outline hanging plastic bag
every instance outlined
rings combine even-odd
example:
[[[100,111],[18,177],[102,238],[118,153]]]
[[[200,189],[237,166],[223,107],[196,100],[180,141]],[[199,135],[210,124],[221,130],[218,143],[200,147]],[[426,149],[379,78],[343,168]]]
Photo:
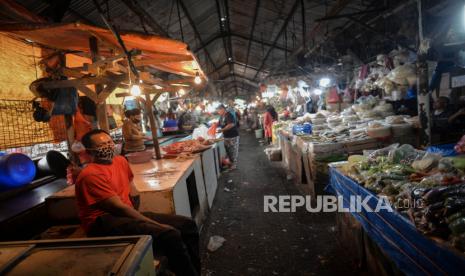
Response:
[[[216,138],[216,132],[218,127],[218,123],[213,123],[210,128],[209,128],[207,133],[209,136],[214,138],[215,136]]]
[[[52,111],[52,115],[72,115],[76,112],[78,101],[78,94],[76,88],[72,87],[68,88],[61,88],[57,95],[55,102],[54,107]]]
[[[194,129],[192,136],[193,139],[202,140],[202,139],[205,140],[211,139],[211,138],[208,132],[209,132],[209,130],[206,126],[202,124],[202,125]]]

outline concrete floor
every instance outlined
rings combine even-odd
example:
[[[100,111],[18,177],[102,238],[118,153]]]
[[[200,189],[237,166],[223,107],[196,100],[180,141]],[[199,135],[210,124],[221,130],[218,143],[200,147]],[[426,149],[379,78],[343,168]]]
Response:
[[[337,235],[336,231],[334,214],[322,213],[313,214],[307,212],[303,209],[295,213],[263,213],[263,195],[299,195],[298,191],[293,184],[286,179],[286,173],[280,166],[279,162],[273,164],[268,161],[263,151],[264,147],[259,145],[257,139],[250,133],[242,132],[238,170],[223,174],[219,182],[218,192],[213,207],[202,231],[202,275],[317,275],[356,274],[355,266],[347,259],[351,252],[345,252],[336,240]],[[215,234],[224,237],[226,241],[221,248],[214,252],[207,252],[208,239]]]

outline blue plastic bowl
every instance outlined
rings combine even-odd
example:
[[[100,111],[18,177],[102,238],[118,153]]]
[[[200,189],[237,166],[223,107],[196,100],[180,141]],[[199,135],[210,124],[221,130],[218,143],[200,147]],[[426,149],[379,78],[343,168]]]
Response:
[[[34,178],[36,173],[36,169],[35,165],[31,159],[27,156],[23,154],[17,153],[14,153],[6,155],[0,156],[0,189],[6,189],[18,187],[25,185],[31,182]]]

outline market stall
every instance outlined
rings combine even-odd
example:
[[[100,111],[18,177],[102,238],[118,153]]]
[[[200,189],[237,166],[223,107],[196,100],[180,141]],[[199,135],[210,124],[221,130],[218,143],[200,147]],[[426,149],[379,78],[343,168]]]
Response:
[[[465,256],[461,253],[450,247],[426,237],[416,229],[414,225],[406,218],[397,212],[391,212],[384,210],[377,212],[369,212],[363,210],[360,212],[352,212],[350,213],[362,226],[367,235],[372,238],[381,249],[396,265],[401,271],[407,274],[420,274],[424,275],[437,274],[450,274],[448,275],[460,274],[465,268]],[[375,194],[364,188],[357,182],[343,175],[335,166],[330,169],[330,182],[329,187],[331,191],[347,199],[351,196],[360,196],[362,200],[371,197],[367,204],[374,210],[379,203],[379,198]],[[351,202],[344,200],[344,207],[348,208]]]
[[[172,214],[177,214],[192,217],[200,225],[208,213],[207,198],[200,157],[195,156],[188,158],[153,160],[138,164],[130,164],[132,170],[134,175],[134,182],[136,189],[140,196],[140,210],[145,211]],[[70,186],[65,189],[54,194],[46,199],[49,218],[53,221],[60,222],[75,220],[78,218],[74,186]]]
[[[176,214],[192,217],[200,226],[206,217],[215,197],[218,184],[217,180],[215,155],[223,147],[221,138],[213,141],[206,141],[192,140],[190,135],[177,139],[172,139],[162,143],[164,158],[160,160],[152,160],[151,150],[134,154],[127,155],[129,163],[134,175],[134,183],[137,191],[140,196],[140,210],[159,213]],[[46,198],[46,202],[49,218],[56,222],[67,222],[78,220],[74,186],[70,186]]]
[[[414,149],[408,145],[395,145],[361,156],[350,156],[349,161],[331,164],[328,191],[343,197],[343,206],[347,208],[351,207],[351,196],[359,196],[361,200],[366,200],[369,210],[364,207],[358,210],[351,208],[350,213],[362,226],[364,231],[400,270],[407,274],[459,274],[465,267],[463,235],[463,198],[463,157],[446,158]],[[383,205],[390,208],[376,208]]]
[[[407,116],[394,116],[392,110],[392,104],[381,102],[371,96],[360,100],[358,104],[354,104],[340,113],[332,113],[325,110],[315,114],[307,114],[293,121],[281,122],[275,124],[280,139],[279,143],[282,153],[282,160],[286,169],[291,172],[298,187],[304,192],[313,196],[321,193],[326,182],[328,174],[326,165],[331,162],[346,160],[349,155],[369,150],[381,148],[393,142],[416,144],[416,138],[414,134],[415,120]]]

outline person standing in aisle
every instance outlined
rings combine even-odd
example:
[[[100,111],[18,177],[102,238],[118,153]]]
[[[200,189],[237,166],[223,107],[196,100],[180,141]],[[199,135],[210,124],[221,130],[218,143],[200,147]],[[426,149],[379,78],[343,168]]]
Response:
[[[273,106],[269,105],[266,107],[266,111],[264,115],[263,123],[266,141],[267,145],[271,145],[272,141],[272,123],[278,120],[278,115]]]
[[[229,169],[233,170],[237,168],[237,162],[239,150],[239,132],[237,127],[237,123],[235,117],[231,112],[227,111],[225,106],[221,104],[217,108],[218,113],[221,117],[219,123],[219,125],[221,128],[220,132],[223,133],[224,139],[225,148],[228,156],[231,162]]]

